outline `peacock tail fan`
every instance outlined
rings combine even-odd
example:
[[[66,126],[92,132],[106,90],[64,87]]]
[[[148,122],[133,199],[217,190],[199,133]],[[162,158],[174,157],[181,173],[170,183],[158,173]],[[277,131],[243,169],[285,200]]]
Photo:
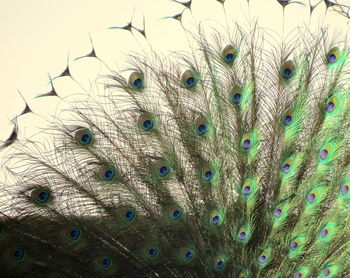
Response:
[[[97,60],[106,73],[99,76],[89,90],[77,80],[69,64],[58,77],[50,78],[51,90],[34,100],[57,99],[66,107],[51,119],[43,132],[29,138],[20,137],[21,119],[36,112],[27,105],[18,118],[19,123],[1,149],[7,150],[2,163],[7,175],[0,196],[0,277],[198,277],[281,278],[350,277],[350,191],[350,98],[349,65],[350,49],[345,37],[335,36],[327,27],[321,26],[315,31],[305,24],[287,33],[284,29],[280,37],[263,27],[248,13],[248,25],[230,18],[230,1],[207,0],[211,8],[221,11],[226,24],[209,26],[194,18],[198,5],[208,5],[196,0],[185,2],[172,1],[182,9],[181,13],[163,18],[163,25],[170,21],[185,34],[187,49],[166,55],[153,49],[149,42],[145,19],[142,27],[131,22],[124,26],[110,28],[114,32],[133,37],[142,47],[140,53],[130,52],[125,70],[115,69],[102,60],[93,46],[88,54],[78,57],[72,64],[91,59]],[[310,22],[315,11],[324,5],[326,12],[337,11],[346,16],[347,6],[337,2],[321,1],[312,6],[310,2],[273,0],[285,20],[290,6],[298,5],[302,9],[310,9]],[[83,91],[65,96],[58,84],[64,78]],[[240,1],[241,9],[254,10],[255,1]],[[185,22],[191,18],[194,28]]]

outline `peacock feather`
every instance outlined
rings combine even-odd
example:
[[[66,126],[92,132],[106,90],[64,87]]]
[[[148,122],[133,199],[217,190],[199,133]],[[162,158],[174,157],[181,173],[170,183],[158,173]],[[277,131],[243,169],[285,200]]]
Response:
[[[170,23],[182,30],[187,49],[166,54],[154,49],[148,38],[147,19],[139,25],[132,21],[125,25],[107,27],[110,33],[132,37],[142,50],[128,53],[126,66],[120,69],[106,62],[99,56],[92,39],[90,51],[74,58],[60,74],[49,78],[49,91],[37,95],[34,101],[58,101],[62,109],[51,117],[38,115],[27,102],[24,109],[14,120],[14,130],[2,146],[4,177],[0,199],[0,277],[48,277],[52,278],[107,277],[202,277],[276,278],[350,277],[350,135],[350,89],[349,74],[350,48],[345,36],[318,22],[314,14],[323,7],[325,14],[336,12],[346,16],[350,8],[345,3],[322,1],[269,0],[282,16],[281,35],[262,27],[252,14],[257,1],[212,0],[183,2],[172,0],[172,4],[181,9],[180,13],[163,16],[162,24]],[[94,59],[104,71],[87,86],[72,72],[72,65]],[[45,130],[29,137],[21,136],[21,120],[29,116],[43,118],[48,121]],[[285,28],[288,11],[293,5],[306,12],[310,18],[301,25],[295,25],[289,32]],[[198,20],[195,16],[199,4],[222,12],[223,24]],[[242,11],[248,20],[247,24],[231,19],[232,3]],[[73,88],[67,95],[59,84],[63,79],[72,84]]]

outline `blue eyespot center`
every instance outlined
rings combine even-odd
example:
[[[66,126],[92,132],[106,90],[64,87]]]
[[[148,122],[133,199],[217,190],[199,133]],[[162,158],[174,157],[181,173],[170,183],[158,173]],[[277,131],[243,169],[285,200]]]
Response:
[[[249,195],[251,192],[251,187],[249,186],[245,186],[243,190],[243,194],[245,195]]]
[[[337,60],[337,58],[335,54],[332,53],[328,55],[327,59],[328,63],[335,63]]]
[[[331,272],[329,268],[326,268],[326,270],[325,268],[323,272],[324,276],[329,276]]]
[[[189,260],[193,258],[193,252],[192,251],[188,251],[186,252],[184,258],[185,256],[185,259]]]
[[[335,109],[335,105],[334,102],[330,101],[331,102],[328,102],[326,106],[326,110],[327,112],[331,112]]]
[[[327,236],[328,235],[328,231],[325,227],[325,229],[322,229],[321,232],[321,237],[323,238]]]
[[[188,87],[192,87],[196,84],[196,80],[195,77],[190,77],[186,79],[186,84]]]
[[[264,255],[260,255],[259,257],[259,261],[260,263],[264,263],[266,261],[267,257]]]
[[[324,149],[320,151],[319,155],[320,159],[321,159],[323,160],[327,158],[329,153],[328,152],[326,149]]]
[[[243,240],[246,239],[246,232],[240,232],[239,235],[239,239]]]
[[[289,172],[290,170],[290,164],[287,163],[283,165],[282,170],[284,174],[285,172],[285,174]]]
[[[233,95],[233,102],[236,104],[240,103],[240,102],[242,99],[242,94],[238,93],[237,93]]]
[[[202,124],[198,126],[197,131],[198,134],[201,135],[205,134],[207,130],[207,128],[205,124]]]
[[[124,218],[129,221],[133,219],[134,219],[135,215],[136,215],[134,211],[130,210],[129,210],[125,212]]]
[[[87,133],[86,133],[82,135],[80,141],[81,144],[86,145],[90,143],[92,138],[91,134]]]
[[[170,170],[168,166],[164,165],[165,166],[160,167],[159,171],[159,175],[162,176],[166,176],[169,172]]]
[[[46,191],[41,191],[38,196],[39,201],[42,202],[46,202],[49,198],[49,192],[45,190]]]
[[[233,62],[235,57],[233,53],[229,53],[225,55],[225,61],[228,63],[232,63]]]
[[[18,248],[14,251],[13,256],[15,260],[22,260],[24,257],[24,249],[20,248]]]
[[[345,185],[341,187],[341,194],[346,195],[347,194],[349,190],[349,186],[347,185]]]
[[[220,221],[220,216],[217,215],[212,218],[212,223],[213,225],[217,225]]]
[[[249,149],[251,146],[251,140],[247,139],[243,141],[242,146],[244,149]]]
[[[283,124],[284,122],[284,125],[288,126],[292,124],[293,119],[291,115],[287,115],[284,119]]]
[[[172,215],[172,218],[175,220],[179,219],[181,217],[182,213],[180,210],[175,210]]]
[[[225,263],[223,260],[219,260],[216,264],[216,268],[221,269],[224,267]]]
[[[115,174],[115,170],[111,169],[107,169],[109,170],[105,171],[104,176],[103,176],[106,181],[109,181],[113,179],[116,173]]]
[[[133,86],[136,88],[140,89],[142,86],[142,78],[138,77],[140,78],[135,79],[134,83],[133,81]]]
[[[145,120],[142,125],[142,126],[144,130],[148,130],[153,129],[151,128],[155,125],[154,124],[153,120],[147,119],[149,120]]]
[[[154,247],[152,249],[151,247],[148,251],[148,255],[151,257],[155,257],[157,255],[158,251],[158,249]]]
[[[109,268],[111,266],[112,262],[111,258],[107,257],[103,258],[101,262],[101,266],[104,268]]]
[[[287,68],[283,70],[283,77],[288,79],[289,78],[291,77],[293,73],[292,69],[288,68]]]
[[[290,249],[293,250],[297,249],[298,245],[299,244],[295,241],[293,241],[290,245]]]
[[[307,197],[307,200],[311,203],[313,203],[315,201],[316,195],[314,193],[310,193]]]
[[[213,175],[212,171],[209,170],[205,172],[204,175],[204,180],[206,180],[207,181],[212,179]]]
[[[70,238],[73,240],[77,240],[79,238],[80,234],[80,230],[77,228],[75,228],[71,230],[70,234]]]
[[[282,209],[278,208],[274,210],[274,216],[278,218],[279,217],[282,215]]]

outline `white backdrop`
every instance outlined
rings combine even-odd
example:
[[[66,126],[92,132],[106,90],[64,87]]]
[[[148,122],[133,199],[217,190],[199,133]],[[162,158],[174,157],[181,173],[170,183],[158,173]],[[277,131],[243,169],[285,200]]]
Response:
[[[121,26],[127,23],[131,18],[132,14],[136,25],[142,28],[142,15],[146,17],[146,31],[149,40],[158,51],[186,48],[186,42],[178,23],[170,20],[162,20],[162,16],[173,15],[182,11],[183,6],[167,0],[73,0],[62,0],[58,1],[38,0],[25,1],[21,0],[0,0],[0,140],[6,140],[13,127],[10,121],[24,108],[24,102],[16,90],[19,89],[34,111],[40,114],[52,113],[57,103],[53,98],[33,99],[36,95],[49,90],[47,72],[54,76],[60,73],[66,66],[68,54],[73,75],[86,75],[86,78],[92,78],[98,73],[99,67],[97,61],[72,62],[73,58],[88,53],[91,48],[89,32],[95,44],[97,55],[110,63],[120,63],[124,59],[122,55],[127,54],[131,50],[140,50],[134,38],[127,31],[113,30],[106,30],[110,26]],[[282,27],[282,9],[276,0],[250,0],[251,14],[248,13],[246,0],[226,0],[226,8],[228,17],[246,24],[250,18],[258,17],[261,24],[280,32]],[[325,6],[323,3],[316,9],[311,21],[315,27],[325,24],[331,24],[336,30],[348,31],[348,20],[334,12],[329,12],[325,16]],[[216,0],[194,0],[193,13],[195,18],[222,20],[223,12]],[[308,6],[294,4],[286,7],[285,18],[285,25],[286,31],[297,26],[309,23],[309,11]],[[34,126],[39,124],[38,117],[27,115],[19,119],[20,131],[24,135]],[[69,86],[65,87],[64,82],[57,81],[57,86],[66,93],[71,93]],[[145,43],[140,36],[135,35],[139,43]]]

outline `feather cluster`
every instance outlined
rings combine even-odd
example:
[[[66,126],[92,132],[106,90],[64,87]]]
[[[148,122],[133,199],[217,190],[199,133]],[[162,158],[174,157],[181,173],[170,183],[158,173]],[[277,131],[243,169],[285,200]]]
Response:
[[[1,207],[0,238],[0,277],[237,277],[241,278],[264,277],[275,278],[350,277],[350,191],[350,116],[349,47],[344,40],[331,39],[326,28],[315,34],[304,27],[280,42],[267,40],[256,22],[246,28],[236,25],[224,31],[209,33],[198,27],[198,34],[183,30],[198,43],[187,52],[165,57],[155,52],[144,55],[131,54],[128,75],[112,70],[104,78],[104,92],[98,96],[85,96],[84,101],[74,100],[70,102],[69,120],[61,119],[51,125],[45,143],[32,140],[6,142],[14,151],[6,164],[16,184],[4,185]],[[41,97],[59,97],[53,86],[51,91]],[[59,77],[72,78],[68,67]],[[81,58],[97,58],[94,50]],[[284,8],[295,1],[279,1]],[[135,28],[131,24],[121,29],[131,31]],[[174,18],[182,26],[181,15]],[[181,3],[191,9],[191,2]],[[224,5],[224,1],[219,1],[218,8]],[[135,29],[145,35],[144,30]]]

